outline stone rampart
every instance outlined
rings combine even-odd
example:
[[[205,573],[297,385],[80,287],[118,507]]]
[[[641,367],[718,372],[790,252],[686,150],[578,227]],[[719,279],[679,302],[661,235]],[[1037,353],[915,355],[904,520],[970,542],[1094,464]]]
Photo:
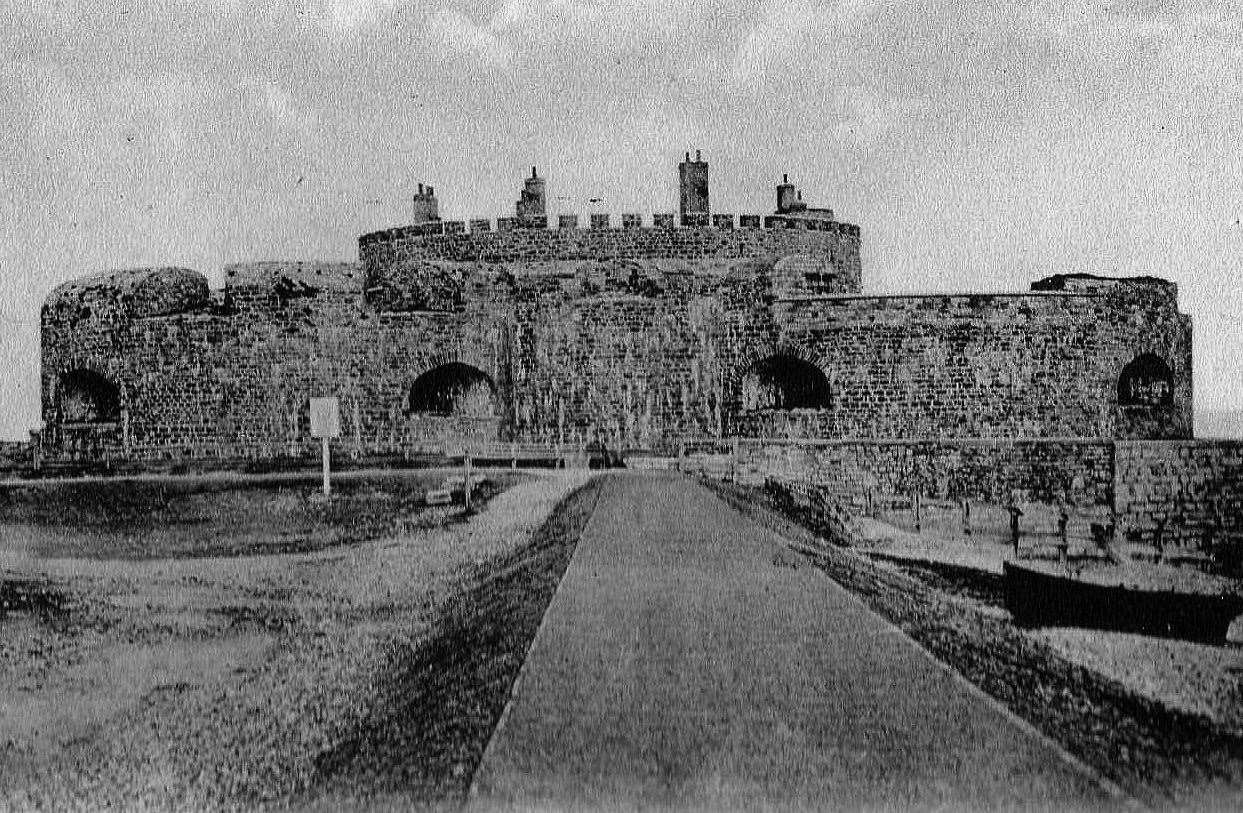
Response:
[[[1191,320],[1177,311],[1172,285],[1159,289],[1156,297],[1151,286],[1114,283],[1106,292],[1086,290],[1008,294],[864,296],[854,295],[794,296],[774,302],[774,320],[779,329],[778,343],[822,367],[834,394],[829,415],[818,418],[815,430],[822,437],[1005,437],[1078,436],[1187,438],[1192,434]],[[1129,364],[1144,354],[1155,356],[1167,366],[1168,390],[1159,402],[1123,406],[1119,399],[1120,380]]]
[[[78,427],[85,447],[111,444],[115,455],[214,455],[221,448],[310,452],[304,405],[312,394],[338,393],[361,426],[347,431],[367,451],[388,452],[417,441],[407,403],[414,380],[437,365],[462,362],[486,375],[494,392],[497,438],[540,443],[604,442],[615,448],[666,448],[688,439],[764,436],[837,438],[1112,437],[1122,424],[1116,395],[1122,361],[1153,350],[1172,360],[1170,406],[1128,408],[1155,416],[1144,437],[1186,434],[1190,395],[1185,318],[1174,310],[1135,309],[1125,298],[1084,293],[902,297],[816,294],[841,283],[835,265],[802,253],[778,258],[715,256],[694,260],[625,258],[502,263],[409,261],[383,268],[388,285],[361,291],[362,265],[265,262],[228,268],[223,296],[212,298],[195,272],[137,272],[122,279],[98,279],[57,289],[44,310],[44,416],[50,429],[61,425],[61,381],[76,370],[92,370],[115,385],[125,414],[105,426]],[[806,377],[824,377],[823,402],[810,407],[753,402],[756,373],[775,358],[798,362],[785,383],[798,388]]]

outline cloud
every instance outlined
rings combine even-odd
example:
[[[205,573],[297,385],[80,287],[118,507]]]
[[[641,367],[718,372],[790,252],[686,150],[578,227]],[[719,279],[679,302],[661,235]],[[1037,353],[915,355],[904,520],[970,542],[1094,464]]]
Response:
[[[348,31],[357,28],[365,23],[375,22],[397,6],[400,0],[319,0],[317,7],[320,19],[330,27],[339,30]]]
[[[267,113],[271,121],[306,140],[313,139],[321,128],[321,123],[316,111],[297,99],[292,92],[275,79],[260,80],[248,77],[241,83],[256,106]]]
[[[767,4],[763,12],[761,19],[746,35],[735,51],[732,62],[732,78],[735,83],[744,86],[763,81],[775,74],[782,73],[795,80],[805,69],[803,46],[813,31],[829,24],[830,19],[825,10],[804,2],[793,2],[788,4]]]
[[[426,37],[429,43],[455,57],[463,57],[475,60],[490,68],[502,67],[510,63],[513,53],[512,45],[496,31],[496,26],[489,24],[476,24],[461,12],[451,9],[439,9],[428,17],[426,25]]]

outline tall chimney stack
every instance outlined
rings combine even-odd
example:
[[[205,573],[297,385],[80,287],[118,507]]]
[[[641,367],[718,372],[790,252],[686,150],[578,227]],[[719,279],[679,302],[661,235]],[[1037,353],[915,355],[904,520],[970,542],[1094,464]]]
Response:
[[[682,226],[708,226],[710,209],[709,200],[709,186],[708,163],[702,160],[701,150],[695,150],[695,160],[691,162],[690,151],[686,152],[684,161],[679,164],[680,198],[680,214]]]

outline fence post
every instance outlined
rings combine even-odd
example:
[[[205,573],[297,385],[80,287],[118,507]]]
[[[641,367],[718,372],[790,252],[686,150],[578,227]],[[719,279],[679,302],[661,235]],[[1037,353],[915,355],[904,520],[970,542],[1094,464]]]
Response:
[[[962,521],[964,536],[972,536],[971,515],[971,509],[969,499],[963,498],[961,505],[962,511]]]
[[[1068,557],[1069,540],[1068,539],[1068,530],[1069,514],[1064,504],[1059,509],[1058,527],[1059,541],[1058,547],[1059,553],[1059,560],[1062,564],[1066,564]]]
[[[1017,558],[1019,554],[1020,532],[1019,527],[1019,519],[1023,513],[1016,505],[1012,504],[1007,506],[1007,510],[1010,516],[1010,523],[1011,539],[1013,547],[1014,555]]]

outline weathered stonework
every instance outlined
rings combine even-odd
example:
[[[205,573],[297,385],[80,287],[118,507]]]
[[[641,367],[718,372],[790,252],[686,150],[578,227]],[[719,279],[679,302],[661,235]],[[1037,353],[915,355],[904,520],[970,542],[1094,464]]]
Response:
[[[1115,472],[1115,499],[1117,512],[1142,540],[1153,541],[1160,526],[1164,542],[1178,544],[1201,544],[1210,539],[1222,541],[1233,535],[1238,545],[1243,532],[1243,441],[1189,441],[1169,442],[1121,441],[1116,444]]]
[[[692,163],[683,217],[622,215],[618,229],[599,213],[583,228],[576,217],[560,215],[548,229],[540,177],[527,178],[516,218],[442,222],[432,187],[416,194],[414,224],[361,236],[358,263],[249,263],[227,267],[223,291],[209,292],[203,276],[180,268],[116,272],[63,285],[49,295],[42,313],[44,446],[50,458],[228,458],[313,453],[306,410],[311,396],[340,396],[345,444],[359,452],[388,452],[494,441],[667,450],[698,441],[736,436],[903,440],[1189,438],[1191,433],[1191,321],[1177,310],[1175,286],[1159,280],[1061,276],[1040,281],[1030,293],[923,296],[863,296],[859,228],[805,205],[789,183],[780,187],[778,214],[730,216],[708,213],[706,179]]]

